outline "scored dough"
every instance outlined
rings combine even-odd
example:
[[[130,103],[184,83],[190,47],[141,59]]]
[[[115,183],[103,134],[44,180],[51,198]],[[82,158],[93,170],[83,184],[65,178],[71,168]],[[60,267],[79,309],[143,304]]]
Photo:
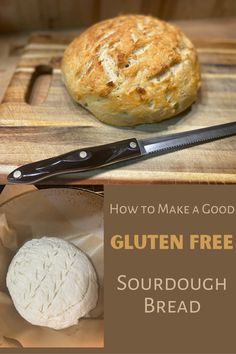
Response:
[[[98,288],[97,277],[93,266],[85,254],[80,250],[70,243],[59,238],[50,237],[44,237],[40,239],[34,239],[27,242],[22,246],[14,257],[9,267],[7,275],[7,286],[15,306],[17,310],[24,319],[35,325],[45,326],[56,329],[62,329],[77,324],[79,319],[84,316],[96,306],[98,298]]]

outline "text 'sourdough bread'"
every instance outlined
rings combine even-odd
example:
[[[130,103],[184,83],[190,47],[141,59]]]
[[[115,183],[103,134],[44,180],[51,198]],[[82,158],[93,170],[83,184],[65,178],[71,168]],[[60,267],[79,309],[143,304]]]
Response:
[[[62,71],[65,84],[69,92],[74,99],[94,114],[97,118],[106,123],[119,126],[130,126],[145,123],[157,122],[171,117],[183,111],[195,101],[200,82],[200,74],[196,51],[189,39],[177,28],[165,22],[149,16],[134,15],[118,17],[100,22],[87,29],[70,44],[65,51],[62,63]]]
[[[91,263],[85,254],[69,242],[58,238],[52,238],[44,237],[40,239],[34,239],[25,243],[19,250],[13,259],[9,267],[7,275],[7,286],[15,306],[17,310],[24,319],[35,325],[46,326],[56,329],[60,329],[68,327],[77,323],[79,318],[84,316],[95,307],[98,299],[98,285],[95,271]]]

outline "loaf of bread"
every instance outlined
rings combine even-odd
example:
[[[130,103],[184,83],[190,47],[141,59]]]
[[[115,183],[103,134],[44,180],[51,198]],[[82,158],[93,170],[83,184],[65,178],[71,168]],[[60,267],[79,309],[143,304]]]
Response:
[[[177,28],[165,22],[149,16],[137,15],[128,15],[106,20],[93,25],[72,41],[65,51],[62,63],[62,73],[65,84],[71,96],[80,104],[91,112],[100,120],[108,124],[119,126],[131,126],[146,123],[158,122],[176,115],[183,111],[195,101],[200,82],[200,74],[196,50],[190,40]]]

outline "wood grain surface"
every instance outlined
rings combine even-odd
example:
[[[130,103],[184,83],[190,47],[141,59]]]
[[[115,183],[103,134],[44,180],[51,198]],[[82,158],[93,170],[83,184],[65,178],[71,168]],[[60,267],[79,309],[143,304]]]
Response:
[[[156,136],[218,124],[236,121],[236,45],[235,20],[223,22],[195,21],[178,22],[178,25],[190,36],[197,47],[201,64],[202,76],[202,85],[197,102],[190,109],[179,116],[159,124],[144,125],[133,128],[116,128],[103,124],[95,119],[91,114],[72,101],[62,84],[60,72],[60,60],[64,49],[67,44],[78,32],[52,32],[32,35],[24,51],[0,106],[0,183],[6,183],[6,176],[15,168],[20,165],[59,154],[79,148],[111,142],[132,137],[140,138]],[[122,164],[118,168],[112,167],[78,175],[70,175],[51,179],[46,182],[51,184],[56,183],[100,184],[107,183],[156,183],[161,182],[184,183],[188,182],[205,183],[236,183],[236,137],[233,137],[180,151],[159,157],[152,157],[145,160]],[[38,89],[43,97],[50,87],[45,101],[37,103],[37,99],[29,104],[24,101],[28,94],[32,75],[38,65],[54,68],[50,80],[47,74],[39,80]]]
[[[91,25],[93,23],[103,19],[115,16],[119,14],[136,13],[150,14],[166,20],[195,19],[227,17],[236,16],[236,0],[230,0],[155,0],[61,0],[0,0],[0,32],[14,32],[26,30],[49,29],[57,29],[74,28]]]

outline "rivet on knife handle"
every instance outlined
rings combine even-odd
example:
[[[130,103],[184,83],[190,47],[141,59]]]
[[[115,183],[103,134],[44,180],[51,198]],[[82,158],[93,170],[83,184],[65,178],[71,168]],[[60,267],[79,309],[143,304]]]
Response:
[[[134,138],[98,146],[85,148],[77,150],[61,155],[25,165],[18,168],[8,175],[8,182],[13,183],[34,183],[46,178],[64,173],[80,172],[101,167],[121,161],[135,158],[141,156],[141,152],[138,141]]]

